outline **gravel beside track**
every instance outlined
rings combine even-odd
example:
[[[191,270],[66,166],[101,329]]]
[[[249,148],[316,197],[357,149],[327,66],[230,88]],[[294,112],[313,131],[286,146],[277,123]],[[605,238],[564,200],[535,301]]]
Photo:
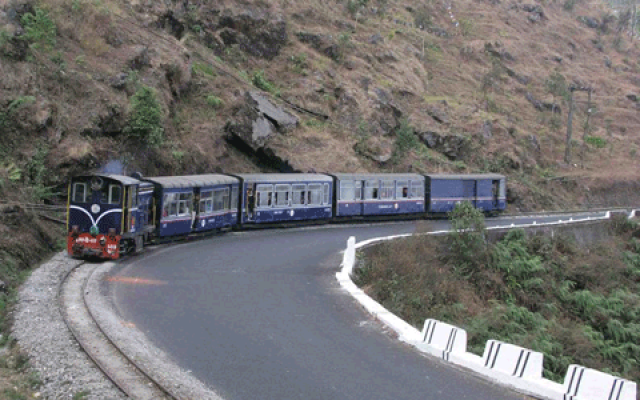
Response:
[[[82,262],[68,257],[62,251],[35,270],[20,290],[18,303],[14,315],[13,334],[21,348],[29,357],[32,366],[42,380],[41,399],[70,399],[78,393],[89,393],[83,398],[88,400],[109,399],[118,400],[126,398],[101,372],[82,350],[66,326],[59,306],[58,295],[60,284],[68,273]],[[150,344],[142,332],[125,324],[114,312],[108,299],[100,295],[100,284],[114,263],[94,264],[97,270],[87,284],[85,295],[91,312],[107,335],[130,357],[163,384],[177,391],[182,399],[221,399],[197,380],[171,362],[168,356]]]

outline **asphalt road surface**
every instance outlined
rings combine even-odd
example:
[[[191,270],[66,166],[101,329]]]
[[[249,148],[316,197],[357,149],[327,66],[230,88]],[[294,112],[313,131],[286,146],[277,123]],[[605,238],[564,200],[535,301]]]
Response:
[[[334,225],[300,229],[265,230],[227,234],[197,241],[161,247],[126,261],[124,266],[110,284],[119,311],[128,322],[134,324],[181,365],[228,400],[343,399],[390,399],[486,400],[521,399],[525,397],[434,358],[423,355],[408,345],[401,343],[339,287],[335,277],[348,237],[354,235],[358,241],[373,237],[413,232],[420,223],[406,222],[370,225]],[[487,224],[528,223],[528,218],[502,219]],[[446,228],[446,221],[431,221],[428,228],[435,230]]]

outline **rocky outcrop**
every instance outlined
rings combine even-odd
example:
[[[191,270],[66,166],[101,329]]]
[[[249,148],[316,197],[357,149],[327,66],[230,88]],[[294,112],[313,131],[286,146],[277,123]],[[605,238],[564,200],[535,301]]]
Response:
[[[469,139],[461,135],[445,135],[432,131],[427,131],[423,132],[417,132],[417,135],[426,146],[443,154],[448,158],[452,160],[457,160],[463,158],[464,154],[468,147],[469,143]]]
[[[559,105],[555,103],[543,102],[533,97],[533,95],[529,92],[525,93],[525,98],[539,111],[551,111],[555,113],[561,114],[561,109]]]
[[[298,119],[293,115],[276,106],[272,103],[264,96],[256,92],[246,92],[245,97],[246,102],[238,108],[237,108],[233,115],[233,120],[228,122],[226,126],[226,130],[234,139],[238,139],[250,148],[255,151],[265,147],[270,139],[278,132],[283,133],[287,132],[295,128],[298,123]]]
[[[227,10],[221,16],[219,22],[220,35],[227,46],[235,44],[239,44],[240,48],[247,53],[257,57],[261,57],[267,59],[272,59],[280,53],[280,51],[285,45],[288,39],[285,18],[281,15],[274,15],[266,11],[258,10],[247,10],[237,14]]]

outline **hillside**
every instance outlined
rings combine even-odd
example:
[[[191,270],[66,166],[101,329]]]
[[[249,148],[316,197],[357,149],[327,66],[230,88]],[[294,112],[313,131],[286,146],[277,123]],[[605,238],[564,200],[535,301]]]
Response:
[[[508,174],[511,182],[510,202],[519,209],[553,208],[579,204],[630,204],[635,200],[639,115],[638,41],[628,35],[628,20],[597,3],[578,1],[528,3],[501,1],[414,2],[375,0],[353,0],[333,2],[293,1],[148,2],[103,0],[41,1],[0,1],[0,124],[2,131],[0,177],[4,199],[31,197],[34,202],[60,191],[69,175],[114,164],[149,175],[220,171],[239,172],[263,170],[469,172],[490,171]],[[251,139],[255,111],[246,94],[250,90],[261,91],[294,117],[292,124],[270,126],[260,140]],[[571,164],[563,164],[570,85],[593,88],[591,114],[586,127],[588,92],[576,91]]]

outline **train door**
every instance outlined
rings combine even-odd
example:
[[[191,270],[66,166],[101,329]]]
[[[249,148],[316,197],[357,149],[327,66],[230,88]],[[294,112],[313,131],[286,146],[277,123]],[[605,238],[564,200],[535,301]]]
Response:
[[[475,208],[477,205],[477,180],[463,180],[463,201],[469,201]]]
[[[492,183],[492,203],[493,209],[497,209],[499,202],[500,184],[500,180],[493,180]]]
[[[364,205],[363,198],[364,200],[363,193],[363,181],[357,181],[359,180],[355,181],[355,198],[358,209],[358,211],[357,215],[364,215]]]
[[[256,194],[256,187],[255,183],[249,183],[246,188],[247,208],[247,221],[255,221]]]

